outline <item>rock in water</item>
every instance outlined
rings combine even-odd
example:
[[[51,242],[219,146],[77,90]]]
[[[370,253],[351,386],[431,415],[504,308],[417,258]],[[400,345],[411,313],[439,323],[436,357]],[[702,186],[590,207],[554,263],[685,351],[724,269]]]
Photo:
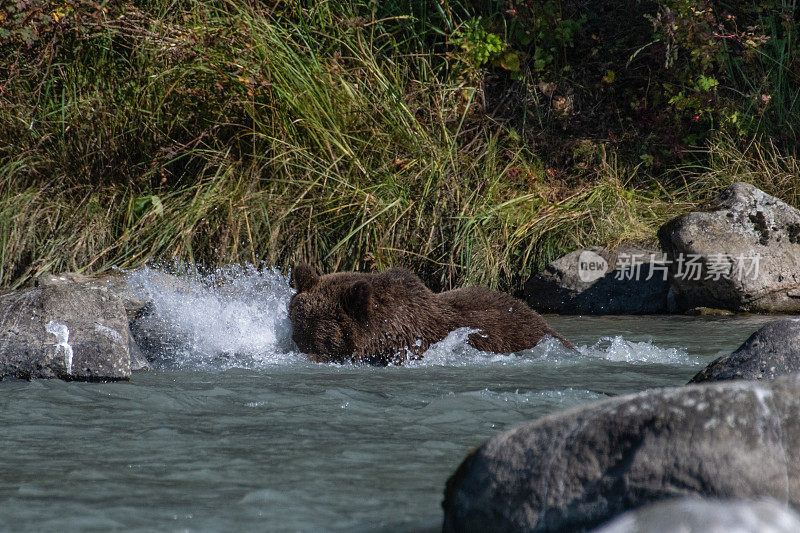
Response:
[[[698,533],[765,533],[795,533],[800,531],[800,517],[793,509],[772,500],[749,501],[745,500],[707,500],[696,498],[685,498],[653,504],[624,514],[609,523],[593,531],[593,533],[661,533],[665,532]]]
[[[661,389],[617,397],[546,416],[496,436],[468,456],[447,483],[444,504],[444,531],[574,531],[594,527],[621,513],[660,500],[692,496],[751,499],[767,497],[796,507],[800,502],[800,375],[791,375],[768,382],[735,381]]]
[[[600,315],[609,314],[659,314],[668,312],[667,299],[669,284],[662,252],[631,245],[622,245],[613,249],[597,247],[576,250],[548,264],[545,269],[529,279],[525,286],[525,299],[532,308],[543,313],[582,314]]]
[[[710,212],[693,212],[676,218],[661,227],[658,233],[662,248],[667,252],[670,262],[672,309],[678,312],[697,307],[709,307],[749,312],[800,312],[800,211],[746,183],[735,183],[723,191],[714,201]]]
[[[118,271],[113,273],[94,276],[71,272],[56,274],[45,274],[36,278],[36,286],[43,287],[58,285],[70,285],[79,284],[86,287],[107,291],[121,299],[129,320],[133,320],[145,306],[147,302],[135,293],[128,280],[128,276]]]
[[[771,380],[778,376],[800,371],[800,318],[789,318],[771,322],[765,325],[748,338],[737,350],[730,354],[716,359],[691,379],[690,383],[739,379],[758,380]]]
[[[65,282],[12,292],[0,297],[0,378],[11,377],[26,379],[56,377],[68,380],[107,381],[130,379],[131,367],[129,346],[131,341],[125,309],[121,300],[108,289],[72,282]]]
[[[130,334],[129,350],[131,371],[142,371],[149,370],[151,366],[145,355],[135,341],[132,332]]]

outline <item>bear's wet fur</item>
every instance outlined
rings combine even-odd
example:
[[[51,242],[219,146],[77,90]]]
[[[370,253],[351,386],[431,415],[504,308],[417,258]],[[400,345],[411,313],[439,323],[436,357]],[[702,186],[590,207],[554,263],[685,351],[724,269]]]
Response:
[[[408,359],[417,359],[433,344],[443,339],[454,329],[468,327],[479,331],[469,334],[469,344],[479,350],[500,353],[511,353],[534,347],[544,335],[552,335],[570,349],[572,345],[547,325],[543,318],[524,303],[506,294],[479,287],[463,288],[436,294],[429,290],[416,275],[404,269],[394,269],[381,273],[344,272],[320,276],[313,267],[304,263],[296,266],[292,274],[292,283],[297,292],[290,301],[289,310],[293,331],[292,337],[298,348],[312,360],[319,362],[362,362],[381,365],[399,364]]]

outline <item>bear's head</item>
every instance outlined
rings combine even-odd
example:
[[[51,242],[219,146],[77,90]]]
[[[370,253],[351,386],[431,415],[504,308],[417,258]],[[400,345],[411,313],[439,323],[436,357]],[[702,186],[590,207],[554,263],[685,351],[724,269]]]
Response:
[[[314,268],[306,264],[298,264],[292,272],[292,284],[297,292],[290,301],[289,314],[293,330],[292,337],[299,350],[318,361],[343,362],[349,359],[361,345],[363,334],[368,325],[371,303],[373,296],[373,287],[366,274],[350,273],[342,273],[320,276]]]

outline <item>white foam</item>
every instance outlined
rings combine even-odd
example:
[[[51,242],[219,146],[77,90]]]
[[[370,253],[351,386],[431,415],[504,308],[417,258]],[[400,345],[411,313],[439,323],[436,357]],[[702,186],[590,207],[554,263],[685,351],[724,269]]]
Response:
[[[469,328],[460,328],[453,331],[442,340],[432,345],[423,355],[422,359],[405,363],[406,367],[449,366],[456,366],[460,367],[473,366],[502,365],[502,366],[528,364],[532,361],[547,359],[551,362],[557,362],[561,356],[572,359],[577,355],[574,351],[565,348],[561,342],[549,336],[545,336],[536,347],[512,355],[479,351],[468,344],[469,335],[480,332]]]
[[[582,346],[575,348],[584,356],[604,359],[609,361],[634,363],[655,364],[701,365],[702,361],[695,357],[690,356],[685,350],[678,348],[662,348],[649,342],[643,342],[629,341],[618,335],[613,337],[602,337],[593,346]]]
[[[56,354],[62,351],[64,358],[67,375],[71,375],[72,371],[73,353],[73,349],[69,343],[69,339],[70,331],[66,325],[50,320],[46,326],[46,331],[57,338]]]
[[[593,346],[583,345],[571,350],[567,348],[558,340],[550,336],[545,336],[535,347],[513,354],[498,354],[478,351],[467,343],[469,336],[474,330],[462,328],[452,332],[443,340],[431,346],[421,360],[409,362],[406,366],[422,367],[427,366],[468,366],[548,364],[577,364],[590,359],[603,359],[609,361],[637,364],[698,365],[703,362],[679,348],[662,348],[650,342],[627,341],[622,336],[602,337]]]

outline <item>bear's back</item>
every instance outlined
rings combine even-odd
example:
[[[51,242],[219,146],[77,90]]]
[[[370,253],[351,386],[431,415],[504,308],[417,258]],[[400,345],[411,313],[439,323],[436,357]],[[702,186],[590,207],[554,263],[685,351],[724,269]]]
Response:
[[[418,359],[431,344],[444,338],[454,329],[457,318],[451,307],[443,303],[436,294],[429,290],[415,274],[404,269],[392,269],[381,273],[369,275],[373,291],[369,321],[365,324],[364,341],[358,358],[377,364],[398,364],[407,358]]]
[[[470,335],[469,342],[476,349],[498,353],[512,353],[531,348],[537,344],[543,336],[550,335],[558,339],[568,348],[572,348],[571,344],[549,327],[545,320],[523,302],[507,294],[481,287],[467,287],[441,293],[436,296],[453,308],[459,320],[459,327],[469,327],[481,331]]]

